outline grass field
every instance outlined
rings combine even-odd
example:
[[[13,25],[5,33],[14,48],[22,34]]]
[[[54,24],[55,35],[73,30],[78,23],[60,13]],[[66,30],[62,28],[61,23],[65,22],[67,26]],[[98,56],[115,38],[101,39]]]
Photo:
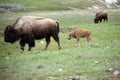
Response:
[[[93,21],[94,16],[96,11],[92,10],[91,11],[87,10],[64,11],[56,11],[28,12],[4,13],[0,13],[0,33],[3,33],[4,29],[6,25],[14,23],[16,19],[20,16],[24,15],[28,15],[41,16],[58,20],[60,24],[61,33],[59,35],[62,49],[58,50],[56,42],[51,38],[52,40],[48,48],[49,49],[45,51],[43,50],[45,46],[45,40],[36,40],[36,46],[29,53],[27,50],[27,46],[26,44],[25,51],[21,51],[19,48],[19,42],[13,43],[15,44],[5,43],[2,34],[0,34],[0,80],[67,80],[72,77],[79,76],[82,78],[79,80],[86,80],[87,78],[90,80],[120,80],[120,76],[116,76],[113,74],[116,70],[120,72],[120,23],[120,11],[119,9],[115,9],[111,10],[108,9],[109,16],[109,20],[108,23],[104,23],[94,24]],[[75,39],[73,39],[69,41],[67,38],[68,29],[73,29],[76,28],[84,28],[92,30],[92,42],[90,47],[86,46],[86,39],[81,39],[81,46],[79,47],[75,47]],[[108,69],[109,69],[112,68],[113,70],[109,72]],[[41,41],[44,41],[44,43],[41,43]]]

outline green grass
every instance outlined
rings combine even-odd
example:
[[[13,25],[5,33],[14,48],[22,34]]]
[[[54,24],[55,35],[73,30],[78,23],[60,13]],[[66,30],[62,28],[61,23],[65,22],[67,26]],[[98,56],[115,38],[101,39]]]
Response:
[[[120,25],[119,10],[115,10],[118,11],[115,13],[111,11],[113,10],[109,10],[109,22],[107,23],[95,24],[93,22],[94,15],[94,11],[88,12],[90,11],[85,10],[81,10],[79,11],[52,11],[36,12],[6,13],[7,14],[0,13],[1,20],[0,27],[0,32],[3,32],[6,25],[9,24],[13,23],[18,17],[18,16],[25,15],[34,15],[41,16],[58,20],[60,23],[60,28],[65,31],[62,31],[64,32],[59,34],[62,49],[58,51],[57,44],[51,37],[51,42],[48,48],[48,50],[44,51],[45,43],[43,44],[40,43],[41,40],[36,40],[36,45],[29,53],[27,50],[27,46],[26,44],[25,51],[21,51],[19,48],[19,42],[13,43],[15,44],[5,43],[3,39],[4,39],[3,36],[0,36],[0,80],[45,80],[49,78],[52,78],[52,80],[68,80],[69,76],[82,76],[87,77],[91,80],[114,80],[112,79],[119,80],[120,76],[116,78],[112,73],[117,70],[120,71],[120,48],[119,50],[120,44],[120,35],[119,37],[120,31]],[[81,39],[81,46],[79,47],[75,47],[75,39],[69,40],[67,40],[67,32],[66,32],[68,28],[84,28],[92,30],[92,42],[90,47],[86,46],[86,39]],[[105,71],[110,68],[114,69],[113,70],[113,72],[107,72]],[[99,64],[96,64],[95,61],[99,61]],[[80,14],[84,12],[84,15]],[[46,42],[45,41],[44,38],[42,41]],[[36,67],[40,66],[40,68]],[[113,78],[110,77],[113,76]]]

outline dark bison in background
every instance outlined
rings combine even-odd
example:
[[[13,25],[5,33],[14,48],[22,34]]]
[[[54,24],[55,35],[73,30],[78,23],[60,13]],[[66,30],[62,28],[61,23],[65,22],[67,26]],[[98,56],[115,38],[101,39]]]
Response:
[[[33,48],[35,45],[35,39],[40,39],[44,38],[46,39],[46,43],[45,50],[46,50],[50,42],[50,37],[52,36],[57,43],[60,50],[60,47],[61,49],[58,35],[59,33],[59,23],[57,21],[50,19],[43,18],[39,17],[29,16],[24,16],[19,18],[18,18],[14,24],[10,25],[7,26],[4,32],[4,41],[7,42],[13,43],[18,40],[20,39],[20,47],[23,51],[24,49],[24,47],[26,43],[28,44],[29,48],[28,50],[30,51],[32,46]]]
[[[99,12],[97,12],[95,17],[94,20],[95,24],[96,23],[100,22],[101,23],[103,19],[105,23],[105,20],[107,22],[108,21],[108,17],[107,12],[101,11]]]

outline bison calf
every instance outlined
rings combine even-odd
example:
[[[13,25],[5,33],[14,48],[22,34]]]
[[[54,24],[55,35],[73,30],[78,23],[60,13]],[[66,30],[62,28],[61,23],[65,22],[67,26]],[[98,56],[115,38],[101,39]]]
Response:
[[[87,44],[90,44],[91,38],[91,31],[86,29],[74,29],[76,30],[72,30],[72,31],[68,33],[68,39],[71,40],[69,39],[74,38],[78,41],[76,41],[76,45],[78,46],[80,41],[80,38],[82,38],[86,37],[87,41]]]

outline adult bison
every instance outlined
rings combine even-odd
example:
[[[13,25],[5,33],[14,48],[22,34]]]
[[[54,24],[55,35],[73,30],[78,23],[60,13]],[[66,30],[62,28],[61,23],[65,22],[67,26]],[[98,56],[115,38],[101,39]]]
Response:
[[[44,38],[46,39],[46,43],[45,50],[46,50],[50,42],[50,37],[52,36],[57,43],[60,50],[60,47],[61,49],[58,35],[59,33],[59,23],[57,21],[50,19],[36,17],[26,16],[28,17],[24,16],[19,18],[18,18],[14,24],[12,25],[10,25],[6,26],[6,28],[4,32],[4,41],[7,42],[13,43],[18,40],[20,39],[20,47],[23,51],[24,49],[24,47],[26,43],[27,43],[29,47],[28,51],[29,50],[30,52],[31,48],[35,46],[35,39],[40,39]]]
[[[105,23],[105,20],[107,22],[108,21],[108,17],[107,12],[101,11],[99,12],[97,12],[95,17],[94,20],[95,24],[96,23],[100,22],[101,23],[103,19]]]

